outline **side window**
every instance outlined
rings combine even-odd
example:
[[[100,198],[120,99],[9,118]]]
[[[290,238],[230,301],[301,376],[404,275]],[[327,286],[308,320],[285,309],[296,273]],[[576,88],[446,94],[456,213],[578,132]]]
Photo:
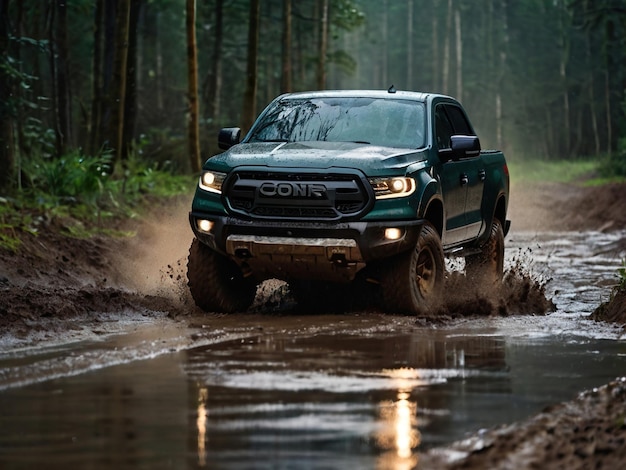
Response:
[[[457,106],[449,105],[445,105],[445,109],[448,116],[452,124],[454,131],[453,135],[475,135],[469,123],[462,110]]]
[[[450,138],[453,134],[453,130],[452,125],[444,109],[444,105],[438,105],[435,110],[435,129],[438,149],[446,149],[451,147],[451,140]]]

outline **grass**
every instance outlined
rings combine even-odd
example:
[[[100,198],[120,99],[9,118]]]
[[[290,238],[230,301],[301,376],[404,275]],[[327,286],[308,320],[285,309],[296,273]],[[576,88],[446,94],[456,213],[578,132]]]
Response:
[[[11,197],[0,197],[0,248],[13,252],[19,251],[21,237],[26,233],[36,235],[41,224],[56,220],[63,223],[65,235],[74,238],[88,238],[97,234],[113,236],[130,236],[133,234],[116,230],[119,221],[135,217],[144,209],[156,204],[161,204],[162,200],[182,194],[191,194],[196,183],[196,177],[189,175],[177,175],[168,170],[148,161],[135,157],[129,160],[122,176],[112,177],[109,172],[110,156],[89,157],[73,152],[59,159],[34,158],[24,169],[24,179],[26,183],[23,189],[14,191]]]
[[[519,160],[507,161],[512,182],[515,183],[536,183],[540,182],[571,183],[578,182],[586,184],[592,178],[597,174],[599,163],[597,159],[563,160],[551,160],[530,159],[526,160]]]
[[[536,158],[507,161],[512,183],[537,183],[541,182],[558,183],[571,183],[586,186],[599,186],[612,183],[626,183],[626,177],[617,175],[608,175],[605,170],[606,166],[605,159],[601,158],[591,158],[567,160],[544,160]]]

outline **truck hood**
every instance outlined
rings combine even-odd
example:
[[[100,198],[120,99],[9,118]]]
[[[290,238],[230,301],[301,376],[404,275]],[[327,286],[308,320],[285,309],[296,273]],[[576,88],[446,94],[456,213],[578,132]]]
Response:
[[[276,143],[243,143],[235,146],[223,153],[213,157],[206,162],[205,166],[215,169],[227,170],[241,166],[264,166],[270,168],[300,168],[315,169],[348,168],[358,169],[369,175],[383,174],[390,169],[400,169],[426,159],[426,149],[405,149],[375,146],[362,143],[313,141],[311,142]]]

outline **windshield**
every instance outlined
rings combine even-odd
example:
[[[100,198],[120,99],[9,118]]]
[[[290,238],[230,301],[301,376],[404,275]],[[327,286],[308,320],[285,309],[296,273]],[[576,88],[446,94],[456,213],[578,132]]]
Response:
[[[327,97],[311,99],[294,99],[277,101],[262,117],[252,130],[249,142],[266,142],[270,141],[287,142],[318,141],[343,142],[356,142],[390,147],[417,148],[424,146],[425,124],[425,109],[423,103],[405,100],[362,98]]]

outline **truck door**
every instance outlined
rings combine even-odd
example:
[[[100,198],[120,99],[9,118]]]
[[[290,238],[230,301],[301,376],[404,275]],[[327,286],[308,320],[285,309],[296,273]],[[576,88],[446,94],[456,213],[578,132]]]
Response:
[[[464,210],[465,214],[466,233],[465,234],[466,239],[472,239],[477,237],[480,231],[483,219],[481,209],[486,171],[482,157],[479,155],[472,157],[463,157],[459,159],[460,167],[467,191]],[[444,105],[446,113],[451,122],[455,135],[475,135],[464,113],[458,106],[448,105]]]
[[[485,174],[481,172],[480,165],[482,161],[480,157],[453,159],[441,163],[440,178],[446,215],[446,230],[443,242],[446,246],[457,244],[477,236],[481,226],[482,217],[480,213]],[[435,127],[436,143],[439,151],[451,148],[450,139],[452,135],[475,135],[464,114],[459,107],[449,104],[438,104],[435,110]]]

